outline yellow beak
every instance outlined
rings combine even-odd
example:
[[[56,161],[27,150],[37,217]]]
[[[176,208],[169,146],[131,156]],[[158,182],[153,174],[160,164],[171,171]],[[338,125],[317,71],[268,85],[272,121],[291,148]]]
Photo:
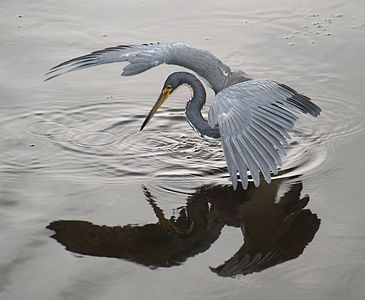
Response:
[[[147,124],[153,116],[158,110],[162,105],[168,98],[172,92],[172,88],[170,87],[165,87],[162,91],[157,101],[147,116],[142,125],[140,129],[141,132],[143,129]]]

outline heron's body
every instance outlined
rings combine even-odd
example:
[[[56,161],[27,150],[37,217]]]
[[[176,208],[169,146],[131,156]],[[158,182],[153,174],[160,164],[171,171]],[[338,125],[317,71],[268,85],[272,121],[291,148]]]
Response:
[[[192,48],[184,44],[176,43],[152,43],[140,45],[119,46],[93,52],[87,55],[75,58],[60,64],[50,70],[48,80],[66,72],[107,63],[128,61],[130,63],[123,69],[122,76],[128,76],[138,74],[163,63],[179,65],[190,69],[205,79],[217,95],[210,109],[207,121],[202,117],[201,110],[206,101],[206,91],[199,79],[193,74],[186,72],[177,72],[170,75],[165,82],[161,95],[141,127],[141,131],[162,104],[177,87],[183,84],[189,85],[193,91],[193,95],[186,105],[186,116],[189,124],[203,136],[221,139],[228,170],[232,181],[233,187],[237,188],[237,172],[239,173],[243,187],[246,188],[248,183],[247,170],[249,170],[257,187],[260,181],[259,173],[261,172],[268,183],[271,179],[270,172],[276,174],[281,163],[281,156],[286,154],[287,140],[297,118],[296,112],[307,113],[317,117],[322,110],[307,97],[298,93],[289,87],[270,80],[252,80],[242,71],[233,71],[212,54],[206,51]]]

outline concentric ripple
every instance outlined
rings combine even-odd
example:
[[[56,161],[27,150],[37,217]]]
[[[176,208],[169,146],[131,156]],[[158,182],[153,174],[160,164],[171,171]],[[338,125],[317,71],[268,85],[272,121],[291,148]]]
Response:
[[[139,107],[134,103],[119,100],[118,102],[90,104],[66,109],[57,109],[10,117],[4,120],[1,125],[4,131],[0,141],[3,150],[0,157],[9,172],[24,171],[30,171],[34,169],[61,174],[72,175],[79,180],[97,180],[103,177],[109,180],[146,180],[152,180],[157,183],[163,182],[168,189],[169,184],[175,189],[179,182],[199,181],[227,183],[229,179],[220,142],[204,139],[192,130],[185,120],[184,109],[163,108],[142,132],[138,131],[146,115],[134,113],[139,112],[147,113],[148,109]],[[358,124],[355,111],[350,104],[342,99],[326,99],[315,97],[324,111],[318,119],[303,116],[298,122],[290,142],[291,146],[278,177],[295,177],[303,174],[308,177],[321,176],[326,173],[320,166],[327,158],[329,145],[345,140],[362,129],[362,124]],[[12,128],[23,128],[23,136],[13,137]],[[337,121],[339,113],[341,117],[341,122]]]

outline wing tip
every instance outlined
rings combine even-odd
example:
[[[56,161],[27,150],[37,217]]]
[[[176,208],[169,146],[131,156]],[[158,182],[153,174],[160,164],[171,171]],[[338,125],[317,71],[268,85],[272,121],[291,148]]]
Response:
[[[45,82],[46,82],[52,79],[61,75],[63,73],[51,75],[51,76],[47,76],[48,75],[49,75],[49,72],[44,75],[48,77],[45,78],[44,81]]]
[[[280,87],[287,91],[288,91],[293,94],[291,97],[286,100],[293,103],[289,103],[291,104],[304,113],[308,113],[313,116],[315,117],[319,116],[321,112],[321,108],[312,101],[311,98],[297,92],[297,91],[285,84],[279,83],[277,83]]]

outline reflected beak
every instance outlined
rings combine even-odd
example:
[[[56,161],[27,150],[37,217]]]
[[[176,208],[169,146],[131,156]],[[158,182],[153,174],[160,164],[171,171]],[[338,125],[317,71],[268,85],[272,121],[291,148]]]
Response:
[[[165,87],[162,91],[157,101],[147,116],[142,125],[140,129],[141,132],[143,129],[147,124],[153,116],[158,110],[162,105],[168,98],[172,92],[172,89],[167,87]]]

